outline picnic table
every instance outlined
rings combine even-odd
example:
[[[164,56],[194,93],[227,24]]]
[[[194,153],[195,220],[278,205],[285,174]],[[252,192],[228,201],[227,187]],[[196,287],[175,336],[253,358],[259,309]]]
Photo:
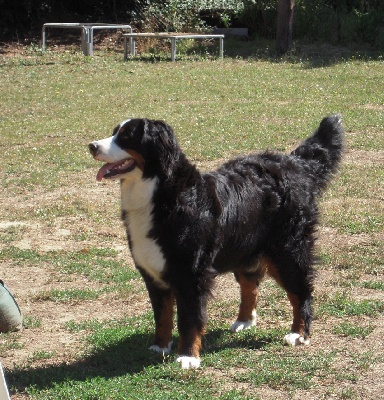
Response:
[[[132,34],[132,26],[125,24],[116,24],[94,23],[45,23],[42,28],[42,49],[45,50],[46,46],[46,28],[72,29],[81,29],[81,46],[84,56],[93,56],[93,36],[94,30],[109,29],[122,29],[129,30]]]
[[[134,56],[136,52],[135,49],[135,38],[146,38],[167,39],[171,39],[171,52],[172,62],[176,61],[176,44],[177,40],[188,39],[218,39],[220,48],[220,57],[223,58],[224,48],[224,34],[203,34],[181,33],[170,33],[166,32],[154,33],[134,33],[130,32],[130,33],[123,34],[124,40],[124,59],[126,60],[128,57],[128,53],[132,56]],[[128,49],[128,38],[130,43],[129,50]]]

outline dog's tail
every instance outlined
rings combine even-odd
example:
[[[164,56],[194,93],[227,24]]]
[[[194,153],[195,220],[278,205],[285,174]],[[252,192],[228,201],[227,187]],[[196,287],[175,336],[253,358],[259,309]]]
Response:
[[[341,123],[341,115],[331,115],[322,120],[317,130],[296,149],[291,154],[305,161],[305,166],[315,183],[320,192],[325,189],[332,176],[338,169],[341,159],[344,146],[344,130]]]

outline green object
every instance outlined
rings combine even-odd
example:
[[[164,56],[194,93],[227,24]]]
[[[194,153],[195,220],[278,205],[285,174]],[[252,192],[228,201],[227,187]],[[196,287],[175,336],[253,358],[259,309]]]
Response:
[[[4,333],[6,332],[18,330],[22,327],[22,316],[20,310],[16,301],[11,293],[0,279],[0,332]]]

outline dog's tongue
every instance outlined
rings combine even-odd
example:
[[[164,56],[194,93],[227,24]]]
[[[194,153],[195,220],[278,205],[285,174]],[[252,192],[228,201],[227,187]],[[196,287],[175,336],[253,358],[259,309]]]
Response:
[[[111,170],[113,165],[116,165],[113,163],[107,163],[101,167],[97,174],[96,179],[97,181],[101,181],[106,174]]]
[[[124,159],[115,163],[107,163],[101,167],[96,176],[97,181],[101,181],[104,178],[109,178],[116,177],[120,175],[131,171],[135,168],[136,164],[134,159],[132,158],[127,158],[129,159]]]

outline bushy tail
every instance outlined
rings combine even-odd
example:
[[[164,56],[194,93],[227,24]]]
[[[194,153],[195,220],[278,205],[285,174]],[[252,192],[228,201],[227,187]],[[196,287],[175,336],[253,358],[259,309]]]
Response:
[[[342,127],[340,115],[331,115],[322,120],[317,130],[296,149],[291,154],[305,161],[305,167],[313,178],[318,189],[321,191],[325,188],[331,178],[338,168],[340,163],[344,146],[344,130]]]

